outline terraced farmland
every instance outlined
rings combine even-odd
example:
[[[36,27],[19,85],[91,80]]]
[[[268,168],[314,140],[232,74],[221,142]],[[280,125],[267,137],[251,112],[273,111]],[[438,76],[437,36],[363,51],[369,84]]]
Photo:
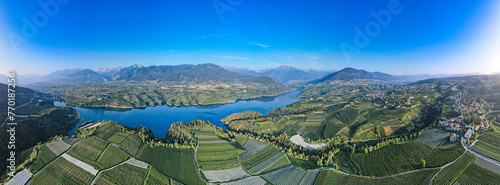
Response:
[[[50,164],[38,173],[29,181],[29,184],[37,185],[39,184],[62,185],[70,184],[75,185],[86,185],[91,183],[94,177],[95,176],[81,168],[61,157],[57,159],[57,160]]]
[[[130,185],[141,185],[146,175],[147,169],[142,168],[125,163],[108,170],[104,171],[103,171],[99,174],[94,184],[99,185],[125,184]]]
[[[314,184],[317,185],[357,185],[361,184],[380,185],[399,185],[403,184],[408,185],[419,185],[428,184],[433,175],[439,170],[435,169],[431,169],[429,170],[424,170],[412,172],[404,174],[396,175],[384,178],[375,178],[354,176],[350,175],[346,175],[336,172],[332,170],[324,170],[320,172]]]

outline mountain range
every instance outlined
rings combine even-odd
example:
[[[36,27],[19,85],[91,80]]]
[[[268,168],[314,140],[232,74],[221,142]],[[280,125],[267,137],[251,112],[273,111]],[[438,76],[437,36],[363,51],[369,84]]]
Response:
[[[301,69],[286,65],[284,65],[274,68],[267,69],[260,71],[256,71],[248,69],[242,68],[229,67],[225,67],[227,70],[235,72],[246,75],[265,76],[273,78],[276,82],[284,84],[295,84],[306,83],[312,80],[318,79],[335,71],[324,70],[306,69]]]
[[[127,67],[100,68],[95,70],[78,68],[72,69],[59,70],[42,77],[38,75],[19,75],[20,82],[26,85],[37,82],[56,83],[77,83],[86,82],[99,83],[107,81],[176,81],[180,82],[191,81],[206,81],[210,80],[217,81],[231,81],[236,79],[243,81],[253,81],[263,83],[273,83],[277,82],[282,84],[291,85],[295,84],[320,83],[325,81],[338,80],[370,79],[381,80],[398,80],[410,82],[434,78],[455,77],[471,75],[479,75],[477,74],[444,74],[430,75],[426,74],[420,75],[412,75],[396,76],[379,72],[368,72],[362,69],[346,68],[339,71],[334,71],[311,69],[301,69],[291,66],[286,65],[257,71],[249,69],[232,67],[223,67],[213,64],[200,64],[196,65],[166,65],[145,67],[141,65],[134,65]]]
[[[325,76],[320,79],[309,82],[312,83],[320,83],[328,81],[343,80],[345,81],[359,79],[365,79],[382,80],[386,81],[391,80],[397,80],[398,78],[394,76],[385,73],[377,72],[368,72],[364,70],[362,70],[351,68],[346,68],[339,71],[330,74]]]

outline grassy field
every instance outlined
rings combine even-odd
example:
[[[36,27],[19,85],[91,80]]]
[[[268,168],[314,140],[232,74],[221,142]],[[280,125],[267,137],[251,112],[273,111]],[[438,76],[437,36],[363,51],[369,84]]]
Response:
[[[34,173],[41,169],[42,167],[46,165],[57,157],[56,155],[45,146],[41,146],[37,157],[32,164],[28,168],[30,172]]]
[[[140,138],[138,136],[134,135],[129,135],[124,141],[119,144],[119,147],[126,152],[131,155],[135,157],[137,157],[137,153],[140,148],[142,144],[142,142]]]
[[[93,175],[81,168],[68,161],[63,158],[59,158],[49,165],[34,176],[29,183],[35,185],[41,184],[60,185],[72,184],[73,185],[83,185],[90,184],[94,177]]]
[[[124,163],[109,170],[103,171],[99,174],[94,184],[99,185],[108,185],[119,184],[136,185],[140,185],[142,184],[145,177],[146,177],[147,169],[145,169],[128,164]]]
[[[434,149],[435,148],[448,136],[450,132],[439,129],[432,129],[425,131],[417,140],[428,146]]]
[[[96,137],[91,137],[89,138],[83,139],[83,140],[75,144],[67,153],[71,156],[92,166],[99,170],[99,169],[103,169],[103,166],[98,162],[97,161],[101,154],[107,146],[108,144],[107,142],[100,139]]]
[[[130,158],[128,155],[121,150],[110,144],[103,152],[99,158],[98,157],[97,162],[101,164],[104,170],[105,169],[106,169],[116,165]]]
[[[453,184],[468,167],[471,163],[473,163],[476,157],[476,156],[468,152],[460,158],[454,163],[448,166],[439,172],[433,180],[433,184],[439,185],[448,184]]]
[[[157,170],[152,167],[149,167],[147,176],[144,182],[145,185],[167,185],[180,184],[180,183],[162,174]]]
[[[163,147],[154,147],[146,146],[143,151],[139,157],[139,159],[146,162],[150,164],[160,171],[161,173],[170,177],[181,183],[186,184],[205,184],[199,177],[196,171],[194,160],[194,151],[190,149],[179,149]]]
[[[478,165],[473,163],[467,169],[458,179],[458,183],[465,185],[486,184],[500,184],[500,175],[497,173],[492,172]]]

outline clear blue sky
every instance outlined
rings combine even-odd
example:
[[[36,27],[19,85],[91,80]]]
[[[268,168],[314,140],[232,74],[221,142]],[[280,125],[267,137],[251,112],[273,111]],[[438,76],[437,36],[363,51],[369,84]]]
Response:
[[[500,2],[495,0],[475,1],[466,0],[448,1],[416,0],[376,0],[372,1],[356,0],[343,1],[321,0],[316,1],[236,0],[183,0],[111,1],[41,0],[41,2],[68,2],[64,4],[57,3],[58,9],[51,5],[48,12],[35,1],[0,1],[0,72],[5,73],[11,69],[23,73],[46,74],[55,70],[69,68],[92,68],[120,66],[128,66],[133,64],[152,65],[163,65],[213,63],[223,66],[231,66],[255,69],[274,67],[284,64],[292,65],[300,68],[337,69],[352,67],[395,74],[416,74],[467,73],[474,72],[491,73],[500,71],[500,55],[494,50],[500,48]],[[390,12],[390,21],[377,22],[371,12]],[[357,37],[356,27],[363,31],[370,42],[355,42]],[[371,35],[366,35],[366,25],[370,27]],[[354,52],[346,55],[346,45]],[[32,26],[38,30],[33,33]],[[24,17],[29,23],[24,22]]]

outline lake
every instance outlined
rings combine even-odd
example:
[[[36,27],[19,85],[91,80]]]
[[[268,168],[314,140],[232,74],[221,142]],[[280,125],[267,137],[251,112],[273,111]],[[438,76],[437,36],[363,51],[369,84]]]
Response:
[[[241,112],[248,110],[256,111],[265,115],[272,109],[285,106],[301,100],[296,97],[301,91],[293,91],[272,97],[265,97],[248,100],[239,100],[234,103],[221,104],[205,106],[190,106],[180,107],[164,105],[140,109],[114,110],[106,108],[84,108],[71,106],[79,112],[79,116],[85,120],[77,124],[77,126],[81,124],[85,121],[111,120],[115,121],[124,126],[132,127],[145,126],[152,130],[156,137],[163,137],[170,127],[171,124],[181,121],[188,123],[194,120],[202,120],[209,121],[213,124],[220,127],[226,128],[220,120],[231,114]],[[57,106],[65,106],[64,102],[53,102]],[[70,136],[75,134],[76,127],[68,133]]]

